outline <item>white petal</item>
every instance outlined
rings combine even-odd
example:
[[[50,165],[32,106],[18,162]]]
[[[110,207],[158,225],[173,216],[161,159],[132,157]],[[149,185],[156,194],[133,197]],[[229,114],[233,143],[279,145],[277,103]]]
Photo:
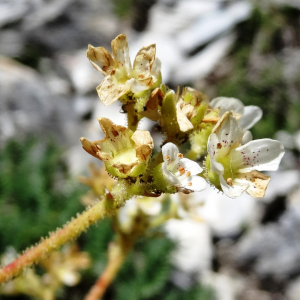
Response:
[[[151,75],[152,75],[157,78],[158,78],[159,75],[161,71],[161,61],[156,57],[151,69]]]
[[[144,214],[149,215],[157,215],[160,213],[162,205],[156,198],[150,198],[142,197],[138,197],[137,199],[138,205],[140,209]]]
[[[205,179],[199,176],[192,176],[192,178],[190,182],[192,183],[192,185],[188,185],[184,186],[186,188],[194,191],[199,192],[203,190],[207,187],[207,183]]]
[[[220,174],[221,172],[221,175],[224,171],[224,168],[222,164],[217,162],[216,160],[211,157],[210,156],[211,169],[212,171],[217,173]]]
[[[79,282],[80,278],[79,274],[75,273],[77,272],[68,271],[70,270],[61,269],[59,273],[61,281],[66,285],[69,286],[73,286],[77,284]]]
[[[222,189],[226,196],[230,197],[231,198],[235,198],[241,196],[242,193],[248,189],[249,185],[250,185],[248,181],[235,179],[236,180],[233,180],[232,186],[228,185],[223,176],[221,174],[220,179],[220,181]]]
[[[236,118],[235,118],[231,112],[226,112],[221,118],[215,126],[212,131],[217,137],[220,143],[216,145],[218,146],[213,148],[216,153],[216,157],[224,157],[229,153],[231,149],[236,148],[240,144],[242,137],[244,133]]]
[[[242,117],[239,120],[240,125],[245,129],[249,129],[257,123],[261,118],[263,114],[262,109],[257,106],[246,106],[244,109],[244,113]]]
[[[214,109],[220,108],[220,115],[222,115],[226,112],[229,111],[233,111],[242,115],[244,114],[244,107],[243,103],[239,100],[235,98],[221,97],[217,97],[210,102],[210,106]]]
[[[249,142],[253,139],[252,133],[248,130],[244,133],[241,143],[243,145]]]
[[[240,172],[249,172],[253,170],[262,171],[273,171],[277,170],[282,157],[285,151],[283,145],[279,142],[275,140],[267,139],[261,139],[252,141],[242,146],[237,148],[231,152],[232,162],[233,168],[238,168]]]
[[[165,178],[170,184],[170,185],[175,186],[179,186],[179,187],[181,186],[181,182],[179,180],[174,174],[167,169],[167,162],[164,162],[162,165],[162,171]]]
[[[150,88],[146,85],[140,84],[140,82],[134,78],[132,78],[126,81],[126,86],[129,86],[131,91],[134,93],[137,93],[148,89]]]
[[[162,148],[162,150],[163,158],[165,162],[172,161],[176,161],[178,160],[178,156],[179,152],[178,148],[175,144],[171,143],[166,143]],[[169,158],[169,160],[166,159],[167,155]]]
[[[196,175],[202,172],[203,170],[197,162],[191,160],[186,158],[182,158],[179,162],[179,167],[183,167],[186,171],[187,172],[188,170],[191,174],[192,175]]]
[[[210,156],[211,170],[218,173],[221,172],[221,174],[224,170],[224,168],[222,164],[217,162],[215,159],[216,155],[219,150],[216,145],[220,142],[215,134],[211,134],[209,137],[207,147],[208,153]]]
[[[207,148],[208,154],[212,157],[216,156],[215,155],[215,152],[214,152],[217,147],[217,145],[219,142],[219,140],[217,136],[215,135],[217,134],[210,134],[209,138],[208,139]]]

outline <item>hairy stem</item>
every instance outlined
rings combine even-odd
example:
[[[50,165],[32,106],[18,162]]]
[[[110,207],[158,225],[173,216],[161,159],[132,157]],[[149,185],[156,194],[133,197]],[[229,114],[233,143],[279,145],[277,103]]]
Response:
[[[78,216],[62,228],[53,233],[52,232],[48,238],[42,240],[37,246],[33,247],[33,246],[28,249],[17,259],[0,270],[0,284],[11,279],[19,274],[23,269],[32,265],[47,257],[51,252],[57,249],[62,245],[67,242],[74,239],[90,226],[98,220],[115,214],[117,209],[122,206],[125,201],[131,197],[133,192],[130,188],[130,185],[120,180],[115,189],[102,200],[85,212]]]
[[[145,220],[143,213],[140,212],[140,214],[136,216],[132,225],[130,233],[125,233],[118,229],[116,240],[109,245],[108,252],[108,263],[104,271],[91,289],[87,295],[84,300],[97,300],[101,298],[104,294],[108,287],[112,282],[115,278],[125,259],[127,254],[133,247],[138,237],[143,235],[149,228],[150,224],[147,218]]]
[[[115,278],[125,259],[128,252],[134,244],[133,240],[129,243],[124,244],[122,241],[122,237],[118,236],[120,237],[114,242],[110,244],[108,253],[109,259],[108,264],[104,271],[84,299],[85,300],[96,300],[101,299],[108,287]]]
[[[137,128],[139,122],[139,118],[136,112],[134,107],[134,103],[128,103],[126,106],[127,115],[128,127],[130,130],[135,131]]]

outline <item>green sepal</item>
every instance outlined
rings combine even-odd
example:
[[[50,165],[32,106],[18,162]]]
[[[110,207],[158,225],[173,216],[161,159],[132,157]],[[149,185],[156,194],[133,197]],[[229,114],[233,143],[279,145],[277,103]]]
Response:
[[[175,136],[180,130],[177,120],[176,108],[175,93],[171,90],[169,90],[165,95],[164,99],[163,100],[161,112],[162,118],[162,126],[169,136]]]
[[[207,177],[209,179],[210,183],[214,185],[214,186],[220,190],[222,190],[221,187],[220,181],[219,179],[219,175],[215,172],[211,170],[210,156],[208,155],[207,155],[205,164]]]
[[[196,107],[195,108],[197,112],[196,116],[195,116],[190,120],[192,124],[194,127],[195,129],[199,123],[200,125],[200,123],[202,120],[205,114],[207,109],[207,104],[205,103],[203,103],[198,106]]]
[[[162,164],[164,163],[161,163],[154,169],[153,174],[154,181],[155,187],[156,187],[160,190],[165,193],[174,193],[176,192],[176,188],[169,183],[169,181],[167,181],[163,173],[162,168]]]
[[[190,134],[189,138],[190,138],[191,147],[191,151],[192,151],[199,157],[207,154],[207,144],[209,136],[211,133],[213,127],[213,123],[203,123],[200,125],[200,129],[196,130]]]

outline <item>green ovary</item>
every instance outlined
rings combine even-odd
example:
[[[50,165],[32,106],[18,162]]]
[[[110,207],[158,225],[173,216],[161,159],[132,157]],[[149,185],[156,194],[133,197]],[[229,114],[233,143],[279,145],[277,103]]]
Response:
[[[231,161],[231,157],[227,155],[227,156],[217,159],[217,162],[222,164],[224,168],[224,171],[223,176],[226,181],[229,178],[234,179],[234,175],[237,171],[232,168]],[[210,156],[208,154],[207,157],[206,162],[207,176],[211,183],[217,187],[218,189],[222,189],[221,188],[219,176],[217,173],[211,170]]]
[[[222,164],[224,168],[224,172],[223,175],[225,180],[229,178],[234,179],[236,174],[238,171],[233,165],[231,162],[231,158],[228,154],[227,156],[220,158],[216,161]]]
[[[136,153],[135,149],[133,148],[129,148],[131,149],[126,149],[119,152],[118,153],[110,162],[112,164],[116,164],[121,163],[126,164],[130,164],[136,161],[137,160]]]

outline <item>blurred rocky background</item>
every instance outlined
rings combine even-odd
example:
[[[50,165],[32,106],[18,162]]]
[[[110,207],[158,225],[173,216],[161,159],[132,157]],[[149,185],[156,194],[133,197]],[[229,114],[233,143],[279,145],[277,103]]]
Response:
[[[130,261],[149,258],[153,265],[159,265],[165,256],[172,252],[171,266],[153,272],[161,276],[152,277],[145,271],[145,284],[155,277],[156,282],[133,295],[131,290],[143,285],[137,283],[141,268],[138,263],[131,271],[133,284],[128,284],[124,271],[107,295],[108,299],[213,299],[210,292],[196,287],[198,283],[213,288],[216,300],[300,300],[300,100],[300,0],[265,0],[261,1],[221,0],[0,0],[0,214],[0,253],[9,243],[20,251],[56,226],[60,226],[83,207],[74,204],[83,192],[74,182],[77,175],[85,173],[90,158],[82,149],[78,139],[82,136],[95,140],[101,137],[99,125],[94,118],[105,116],[120,124],[125,124],[125,119],[120,118],[120,106],[116,104],[105,108],[98,98],[95,88],[102,81],[102,75],[91,66],[85,55],[87,44],[109,48],[111,40],[121,33],[127,34],[132,59],[140,47],[153,43],[157,43],[157,56],[161,59],[163,79],[172,89],[179,85],[189,85],[205,93],[212,99],[217,96],[236,97],[246,105],[258,105],[264,110],[264,117],[252,130],[254,138],[276,138],[285,145],[286,151],[280,170],[272,175],[272,180],[265,198],[255,201],[247,196],[232,200],[210,190],[198,196],[206,200],[203,224],[186,220],[170,222],[166,227],[170,237],[180,242],[176,252],[167,241],[152,242],[146,247],[139,243]],[[86,246],[95,261],[94,273],[88,275],[90,285],[104,266],[104,251],[111,234],[108,224],[102,223],[79,241],[84,245],[89,236],[103,235],[97,243]],[[25,225],[17,222],[18,216],[25,216],[28,210],[28,228],[38,219],[40,230],[22,230]],[[77,299],[74,291],[69,290],[58,299]],[[118,285],[127,291],[127,298],[114,291]],[[60,218],[47,217],[45,205]],[[25,199],[29,200],[22,209],[15,208]],[[151,123],[144,121],[142,126],[151,130]],[[81,289],[88,289],[88,284],[84,281]],[[37,209],[30,213],[32,205]]]

